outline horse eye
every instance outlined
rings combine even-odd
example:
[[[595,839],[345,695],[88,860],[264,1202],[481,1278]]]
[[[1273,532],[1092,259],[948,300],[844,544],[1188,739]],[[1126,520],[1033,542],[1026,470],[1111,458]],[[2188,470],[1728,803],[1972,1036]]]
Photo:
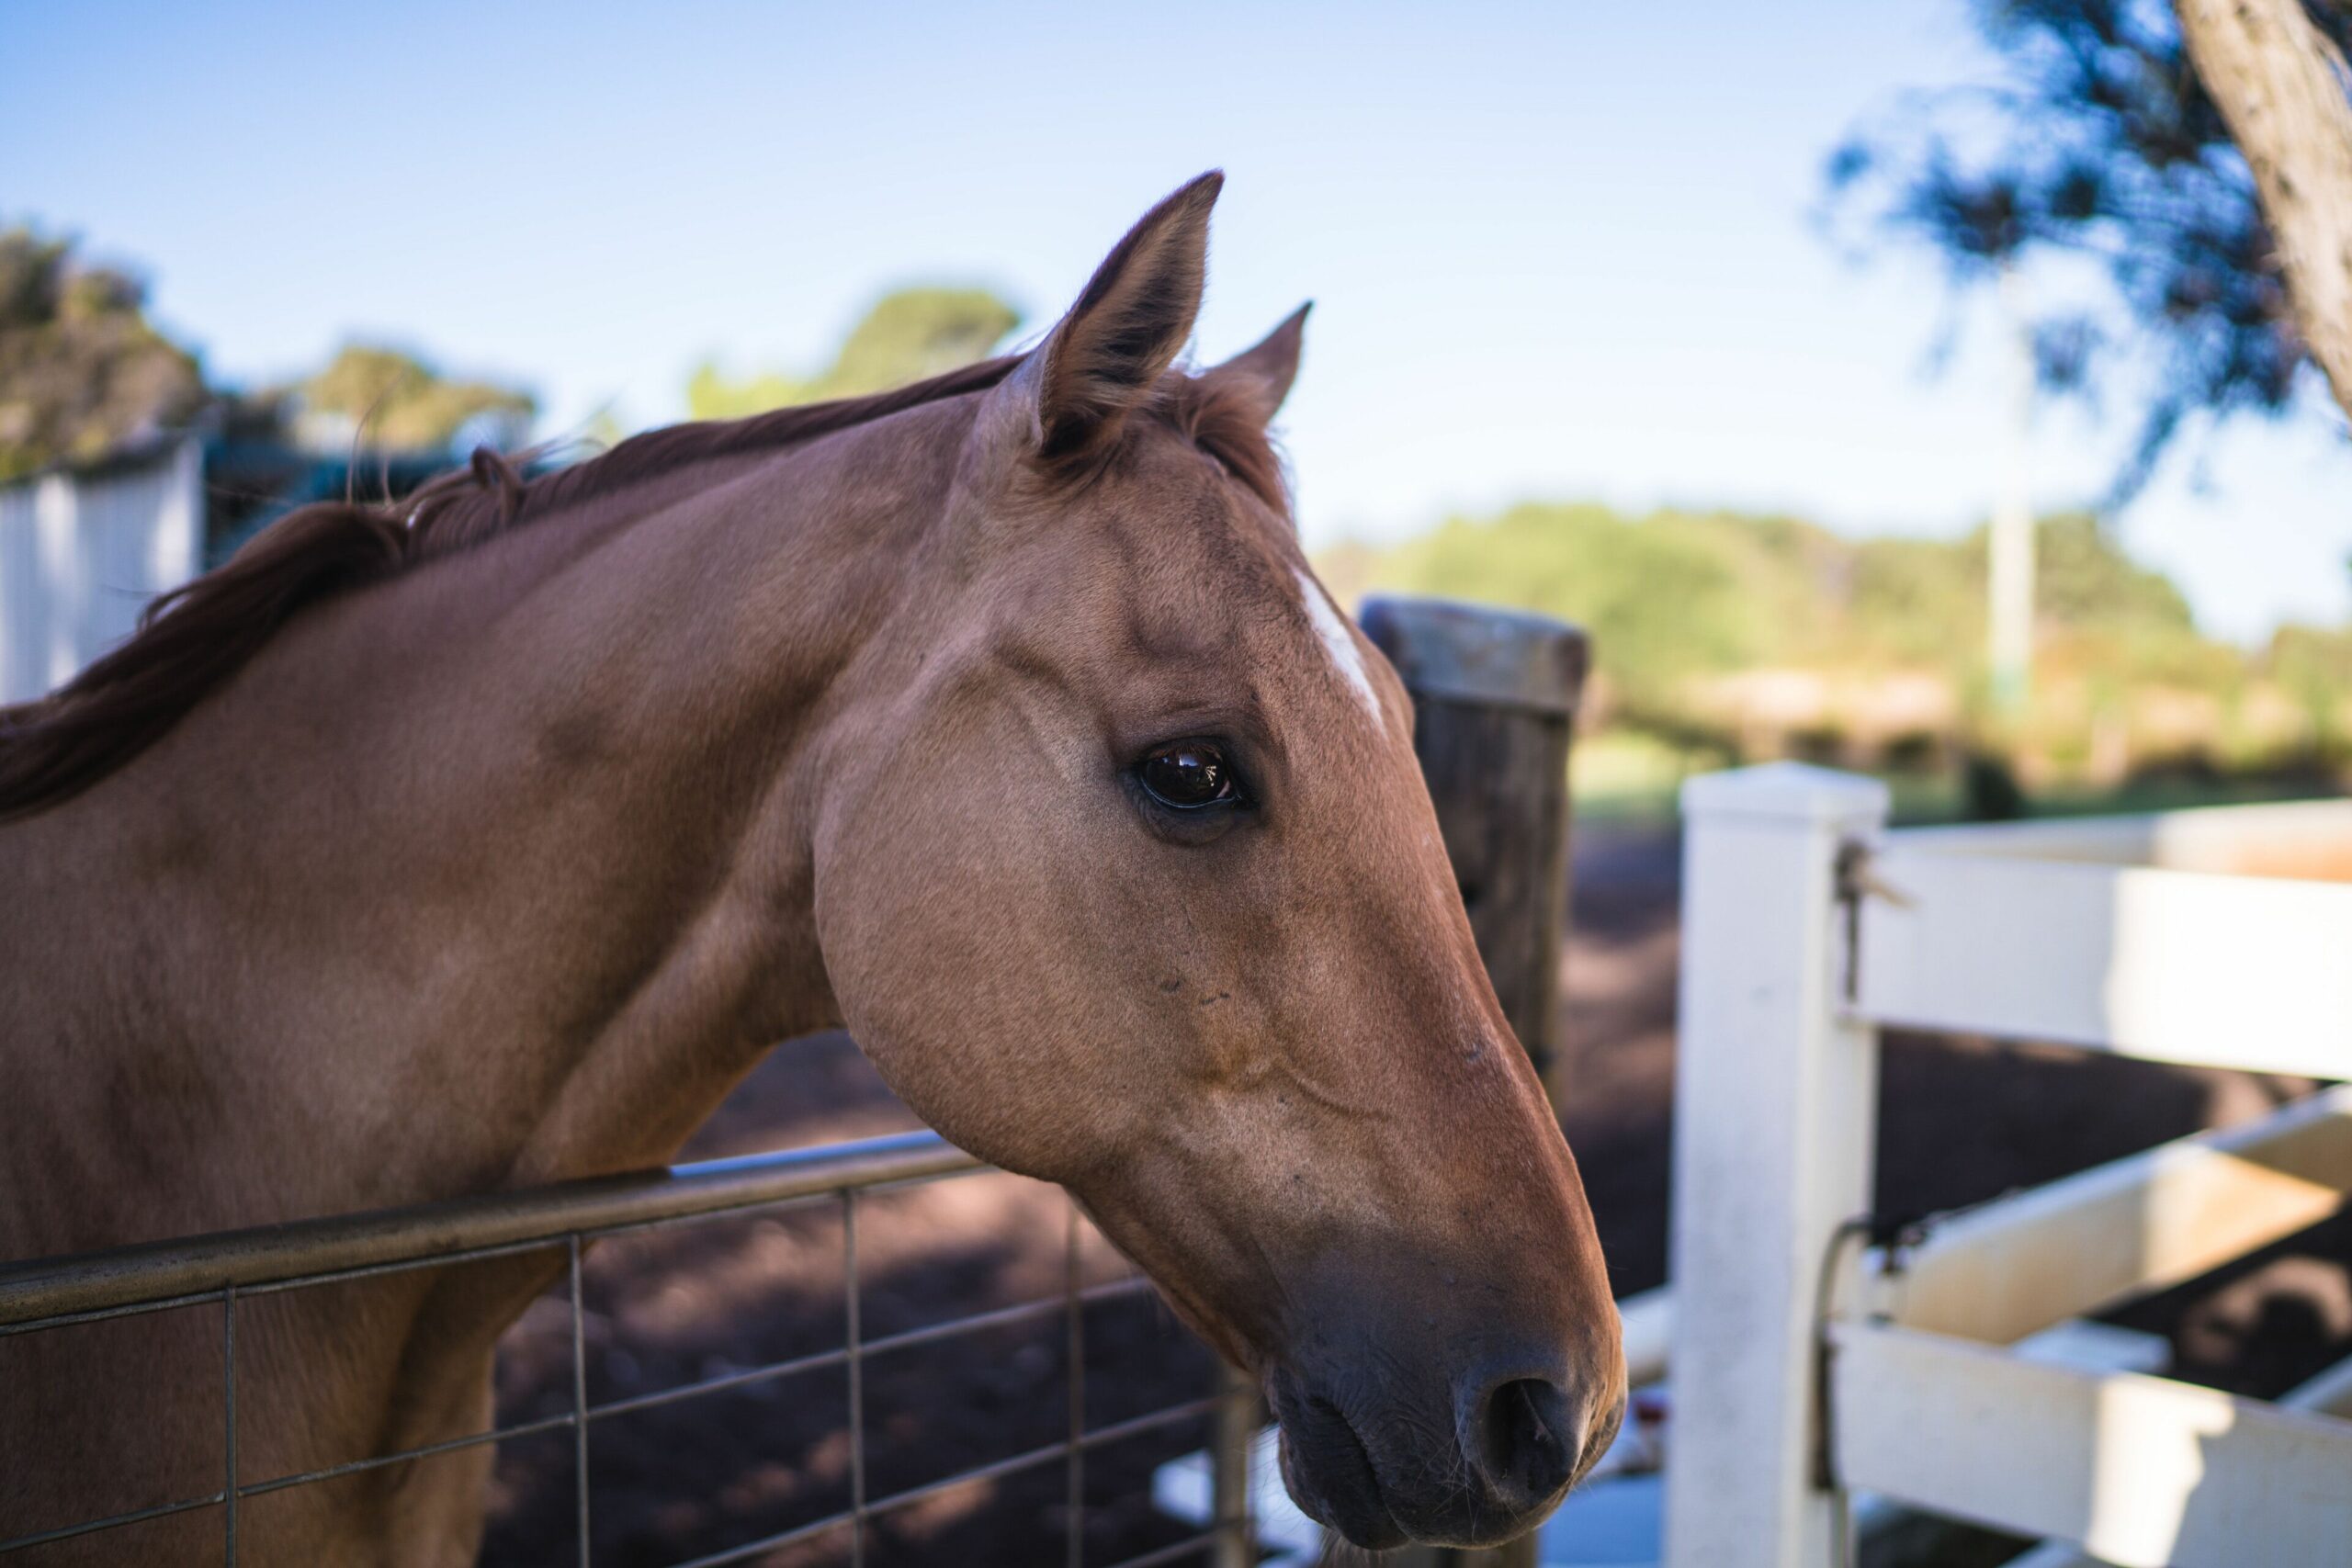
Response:
[[[1164,746],[1148,754],[1137,767],[1137,776],[1146,791],[1160,804],[1178,810],[1195,810],[1239,798],[1231,768],[1218,747],[1205,741],[1183,741]]]

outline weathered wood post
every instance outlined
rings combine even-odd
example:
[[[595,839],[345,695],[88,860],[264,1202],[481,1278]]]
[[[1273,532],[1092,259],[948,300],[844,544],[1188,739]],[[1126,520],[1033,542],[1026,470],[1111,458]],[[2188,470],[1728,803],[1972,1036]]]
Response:
[[[1253,1536],[1252,1448],[1265,1417],[1255,1380],[1233,1368],[1219,1367],[1221,1403],[1215,1414],[1210,1449],[1212,1528],[1221,1531],[1211,1550],[1212,1568],[1254,1568],[1260,1558]]]
[[[1359,622],[1390,660],[1417,705],[1415,744],[1476,941],[1504,1010],[1556,1106],[1561,1098],[1559,964],[1567,906],[1570,817],[1566,770],[1574,722],[1588,666],[1588,642],[1581,630],[1549,617],[1439,600],[1374,597],[1364,602]]]
[[[1556,1107],[1562,1093],[1559,965],[1568,899],[1570,808],[1566,773],[1573,728],[1588,665],[1588,642],[1582,631],[1549,617],[1437,600],[1375,597],[1363,604],[1359,624],[1396,668],[1416,705],[1415,746],[1479,949],[1505,1011]],[[1533,1568],[1536,1543],[1532,1536],[1489,1552],[1417,1551],[1399,1555],[1408,1568]]]
[[[1838,885],[1841,847],[1877,835],[1885,823],[1889,795],[1883,783],[1791,762],[1694,777],[1684,785],[1683,921],[1676,1073],[1671,1233],[1673,1452],[1666,1481],[1665,1568],[1809,1568],[1834,1562],[1832,1497],[1816,1485],[1815,1316],[1840,1227],[1871,1203],[1877,1072],[1876,1032],[1842,1008],[1848,933]],[[1851,1273],[1859,1247],[1846,1248],[1842,1273]]]

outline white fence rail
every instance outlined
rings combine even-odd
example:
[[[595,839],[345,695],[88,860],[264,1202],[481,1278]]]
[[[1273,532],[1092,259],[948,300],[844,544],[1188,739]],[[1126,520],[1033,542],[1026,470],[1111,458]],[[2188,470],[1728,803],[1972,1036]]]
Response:
[[[2310,1097],[2247,1124],[2190,1136],[2084,1171],[1943,1222],[1902,1257],[1900,1270],[1873,1282],[1872,1306],[1903,1326],[2007,1344],[2123,1296],[2186,1281],[2328,1217],[2352,1188],[2352,1089],[2339,1088]]]
[[[1963,1519],[2073,1542],[2119,1568],[2342,1567],[2352,1551],[2352,1424],[2138,1373],[2100,1373],[2026,1359],[1982,1343],[1868,1323],[1834,1325],[1833,1425],[1837,1470],[1843,1482]]]
[[[1890,893],[1861,903],[1857,1011],[1881,1023],[2044,1040],[2159,1060],[2324,1077],[2352,1072],[2352,885],[1955,852],[1950,843],[1909,845],[1899,833],[1874,857],[1873,875]]]
[[[1833,1482],[1923,1509],[2057,1540],[2053,1562],[2086,1551],[2122,1568],[2352,1565],[2352,1424],[2332,1414],[2352,1399],[2352,1372],[2328,1373],[2275,1405],[2143,1374],[2068,1366],[2015,1349],[2017,1341],[2120,1298],[2190,1278],[2332,1213],[2352,1189],[2352,1089],[2327,1090],[2244,1127],[2201,1134],[1952,1217],[1890,1260],[1862,1247],[1875,1138],[1877,1027],[1896,1024],[2049,1041],[2161,1060],[2352,1079],[2352,886],[2278,874],[2352,874],[2352,803],[1996,829],[1886,832],[1886,793],[1871,780],[1777,764],[1697,779],[1685,788],[1684,944],[1678,1064],[1671,1355],[1676,1417],[1666,1517],[1668,1568],[1812,1568],[1838,1561]]]

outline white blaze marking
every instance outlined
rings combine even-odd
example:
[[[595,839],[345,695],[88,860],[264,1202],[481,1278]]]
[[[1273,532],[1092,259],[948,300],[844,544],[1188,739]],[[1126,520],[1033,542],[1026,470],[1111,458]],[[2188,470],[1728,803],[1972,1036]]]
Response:
[[[1355,637],[1321,587],[1303,570],[1295,570],[1310,622],[1335,668],[1348,683],[1378,726],[1382,721],[1381,706]]]

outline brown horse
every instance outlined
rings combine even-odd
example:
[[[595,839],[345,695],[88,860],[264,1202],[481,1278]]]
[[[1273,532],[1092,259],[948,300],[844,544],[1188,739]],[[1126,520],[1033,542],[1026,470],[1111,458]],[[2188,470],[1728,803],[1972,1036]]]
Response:
[[[594,461],[527,481],[488,457],[398,510],[330,505],[291,514],[62,692],[0,716],[0,1254],[22,1258],[607,1172],[663,1161],[774,1041],[843,1023],[914,1110],[983,1159],[1069,1186],[1199,1333],[1264,1380],[1298,1502],[1358,1544],[1498,1541],[1532,1527],[1610,1438],[1623,1401],[1617,1325],[1577,1168],[1485,976],[1413,756],[1405,694],[1307,570],[1265,431],[1296,370],[1303,311],[1239,357],[1196,375],[1176,367],[1203,287],[1213,175],[1178,190],[1124,238],[1038,348],[873,399],[646,434]],[[243,1473],[255,1477],[482,1429],[494,1340],[550,1276],[528,1258],[259,1300],[240,1340]],[[212,1488],[220,1456],[216,1311],[0,1340],[0,1536]],[[257,1497],[240,1528],[254,1562],[454,1565],[477,1550],[488,1450]],[[191,1515],[131,1554],[141,1561],[204,1561],[219,1528]],[[121,1539],[98,1534],[54,1560],[125,1561]]]

